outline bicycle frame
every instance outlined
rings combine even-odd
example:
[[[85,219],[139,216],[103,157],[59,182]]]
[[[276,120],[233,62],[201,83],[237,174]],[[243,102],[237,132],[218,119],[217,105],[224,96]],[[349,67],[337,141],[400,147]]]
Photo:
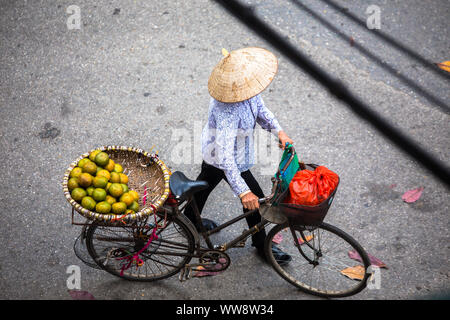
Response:
[[[210,235],[214,234],[227,227],[243,219],[257,211],[258,209],[251,210],[240,215],[226,222],[211,230],[207,231],[201,222],[201,216],[194,198],[192,196],[187,202],[183,209],[190,204],[192,205],[195,216],[195,223],[200,232],[197,231],[198,234],[202,236],[210,250],[215,250],[225,251],[232,247],[236,247],[236,245],[249,237],[254,234],[265,228],[270,222],[264,219],[259,223],[251,228],[245,231],[244,233],[228,242],[219,246],[214,246],[210,239]],[[182,211],[178,205],[175,209],[177,215],[182,213]],[[201,247],[197,249],[206,249]]]
[[[260,209],[250,210],[226,222],[211,230],[207,231],[201,222],[201,216],[197,205],[193,196],[191,196],[181,210],[179,205],[175,209],[177,214],[181,214],[188,205],[191,204],[195,215],[195,225],[200,232],[197,231],[204,239],[209,249],[217,249],[221,251],[225,251],[236,246],[236,245],[250,237],[252,235],[266,228],[271,222],[263,218],[262,221],[251,228],[245,231],[239,236],[220,246],[214,246],[211,241],[209,236],[243,219]],[[274,199],[275,193],[280,182],[280,169],[279,167],[273,182],[273,186],[271,194],[269,196],[259,199],[259,203],[268,203]],[[289,148],[291,151],[291,156],[286,163],[282,170],[285,171],[294,158],[295,150],[291,144]],[[304,169],[304,164],[300,162],[300,166]]]

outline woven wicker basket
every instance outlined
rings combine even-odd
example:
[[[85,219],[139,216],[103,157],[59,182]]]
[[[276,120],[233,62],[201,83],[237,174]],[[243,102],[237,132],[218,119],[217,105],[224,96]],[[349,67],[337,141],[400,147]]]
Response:
[[[91,220],[106,222],[110,222],[117,221],[117,216],[113,214],[101,214],[84,208],[72,198],[68,186],[68,182],[70,173],[77,165],[80,160],[89,156],[92,151],[99,150],[106,152],[113,161],[122,165],[124,169],[124,173],[128,175],[129,179],[128,185],[130,189],[135,190],[140,194],[139,204],[141,209],[139,212],[121,216],[121,220],[127,223],[143,219],[147,217],[164,204],[170,193],[169,185],[170,171],[164,163],[154,154],[150,154],[140,149],[122,146],[106,146],[91,150],[91,151],[82,155],[71,164],[64,174],[63,183],[63,189],[65,197],[78,213]],[[144,203],[144,195],[145,197],[145,206]]]

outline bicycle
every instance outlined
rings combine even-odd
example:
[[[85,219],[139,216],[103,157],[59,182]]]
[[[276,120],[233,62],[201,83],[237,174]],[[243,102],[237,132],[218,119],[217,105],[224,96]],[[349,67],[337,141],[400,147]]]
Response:
[[[153,214],[144,219],[124,224],[118,223],[94,222],[85,226],[83,233],[89,254],[100,268],[114,275],[128,280],[145,281],[155,281],[170,277],[178,273],[180,282],[193,278],[193,273],[202,270],[214,275],[229,268],[231,260],[226,251],[231,248],[242,247],[251,235],[267,227],[271,224],[276,224],[268,233],[265,243],[265,252],[268,261],[279,275],[290,283],[304,292],[327,298],[352,296],[364,289],[371,274],[369,270],[370,262],[367,254],[360,244],[344,231],[323,221],[335,195],[336,189],[327,200],[315,207],[299,206],[282,203],[288,191],[281,189],[281,173],[289,166],[295,155],[295,148],[291,146],[291,155],[283,168],[279,168],[272,180],[272,190],[270,195],[259,200],[262,221],[239,236],[221,245],[214,245],[209,236],[235,223],[255,212],[253,210],[240,215],[208,232],[203,226],[193,195],[207,186],[207,182],[190,180],[180,171],[172,173],[169,183],[172,196]],[[275,259],[271,249],[274,242],[285,252],[291,255],[292,259],[289,264],[281,266]],[[344,275],[342,271],[354,267],[356,262],[350,256],[350,252],[357,253],[360,258],[359,271],[362,278],[358,281]],[[182,213],[188,205],[192,205],[196,218],[196,226]],[[300,163],[302,168],[317,166]],[[198,263],[190,263],[193,258],[198,259]],[[207,245],[202,244],[201,237]]]

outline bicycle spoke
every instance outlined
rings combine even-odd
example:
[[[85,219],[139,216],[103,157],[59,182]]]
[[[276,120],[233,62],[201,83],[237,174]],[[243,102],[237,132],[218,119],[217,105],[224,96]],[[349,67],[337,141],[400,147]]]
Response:
[[[290,240],[286,241],[281,241],[278,246],[282,250],[290,255],[292,259],[290,263],[286,266],[280,266],[275,262],[274,268],[280,275],[293,284],[302,289],[310,293],[325,296],[345,296],[353,294],[360,291],[365,287],[367,276],[364,276],[364,281],[359,281],[351,279],[342,274],[341,271],[356,264],[348,256],[349,250],[355,250],[366,257],[364,267],[367,268],[369,264],[366,254],[362,251],[355,241],[338,229],[329,225],[323,223],[322,225],[314,227],[314,230],[310,231],[306,228],[301,226],[296,226],[294,235],[297,239],[305,241],[300,246],[296,246],[295,241]],[[268,241],[272,241],[273,237],[286,226],[277,225],[270,233]],[[266,253],[272,255],[271,250]],[[310,262],[303,257],[307,256]],[[305,239],[310,241],[306,242]]]
[[[339,260],[338,259],[328,255],[322,259],[322,264],[325,263],[326,263],[329,265],[338,267],[344,269],[349,267],[353,267],[351,265],[347,264],[344,263]],[[336,261],[335,262],[334,265],[331,261]],[[328,260],[332,260],[330,261]]]
[[[172,275],[176,273],[192,258],[194,248],[193,237],[188,227],[176,218],[174,219],[165,221],[165,228],[157,227],[154,223],[146,224],[137,223],[136,227],[115,227],[94,226],[88,231],[89,252],[100,267],[117,276],[137,280],[150,281],[164,278]],[[131,260],[134,254],[139,253],[138,258],[145,262],[139,266],[136,261]],[[155,227],[157,228],[157,237],[153,239],[150,243],[147,243],[154,231]],[[157,224],[163,223],[164,218],[157,218]],[[145,250],[141,252],[145,245]]]

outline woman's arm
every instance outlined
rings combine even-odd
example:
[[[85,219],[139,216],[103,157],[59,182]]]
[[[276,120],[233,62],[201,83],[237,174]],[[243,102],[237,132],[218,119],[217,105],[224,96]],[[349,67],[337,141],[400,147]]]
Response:
[[[278,134],[281,130],[282,132],[282,128],[272,112],[266,107],[262,98],[259,94],[253,98],[255,103],[257,104],[257,111],[256,122],[264,129],[268,131],[269,131],[275,135],[279,135]]]
[[[272,112],[266,107],[262,98],[259,94],[255,97],[255,101],[257,104],[258,109],[258,114],[256,119],[257,123],[261,125],[261,127],[269,131],[277,136],[279,140],[280,144],[280,148],[284,149],[286,142],[292,144],[293,142],[286,133],[285,133]]]

